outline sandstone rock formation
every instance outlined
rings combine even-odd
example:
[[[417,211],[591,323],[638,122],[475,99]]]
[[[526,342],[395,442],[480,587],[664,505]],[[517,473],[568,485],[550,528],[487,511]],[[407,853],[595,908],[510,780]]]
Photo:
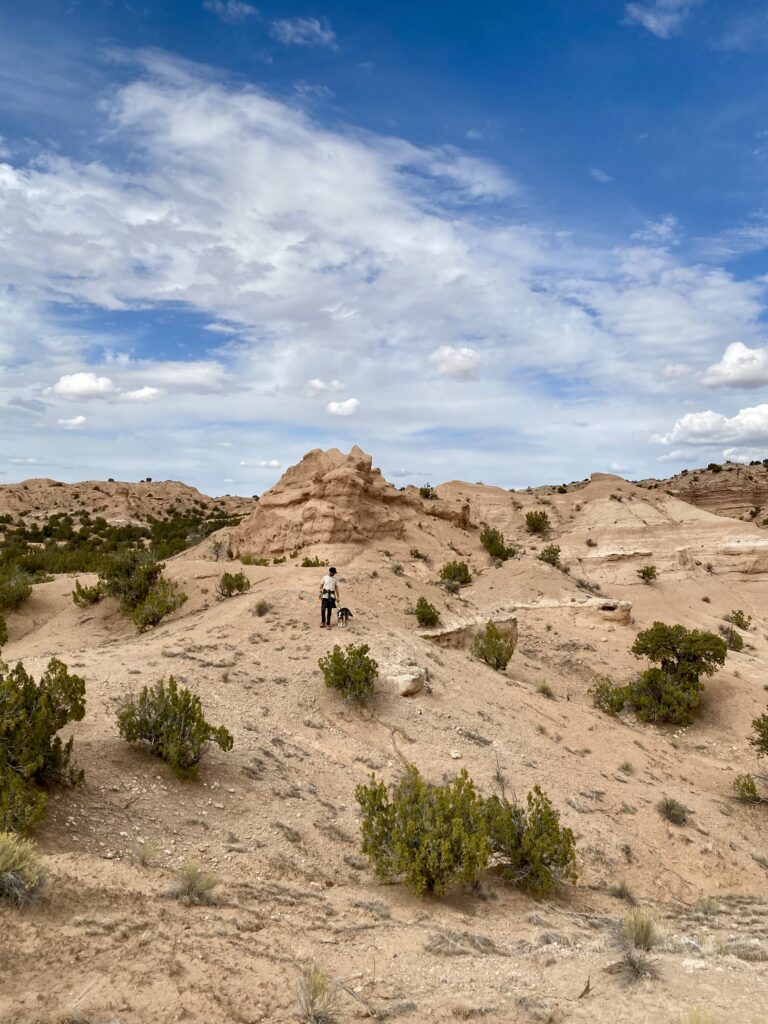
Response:
[[[347,455],[336,449],[311,451],[296,465],[290,468],[274,486],[262,496],[256,509],[239,527],[230,533],[230,543],[235,556],[247,552],[259,555],[278,555],[315,545],[334,544],[360,544],[376,540],[402,538],[409,524],[428,515],[448,520],[465,528],[469,522],[467,503],[451,504],[439,500],[425,501],[414,487],[401,492],[384,479],[380,470],[372,466],[372,458],[355,445]]]

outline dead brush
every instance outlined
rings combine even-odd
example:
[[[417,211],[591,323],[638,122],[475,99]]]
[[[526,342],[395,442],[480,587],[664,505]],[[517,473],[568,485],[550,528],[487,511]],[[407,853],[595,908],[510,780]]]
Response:
[[[636,900],[627,882],[623,880],[608,889],[610,895],[617,899],[623,900],[632,907],[636,907]]]
[[[620,975],[627,984],[634,984],[643,980],[655,980],[659,975],[658,962],[643,950],[628,946],[619,960],[610,965],[607,970],[611,973]]]
[[[333,1024],[337,1021],[338,1003],[338,990],[331,978],[314,964],[310,964],[303,969],[299,977],[297,985],[297,997],[300,1019],[308,1024]]]
[[[219,880],[216,875],[203,869],[196,861],[189,861],[180,868],[174,875],[174,882],[168,892],[169,897],[183,902],[189,905],[212,905],[216,900],[212,892],[219,885]]]
[[[425,951],[438,955],[453,956],[469,955],[476,953],[504,955],[492,939],[482,935],[466,932],[444,931],[433,934],[427,941],[424,947]]]

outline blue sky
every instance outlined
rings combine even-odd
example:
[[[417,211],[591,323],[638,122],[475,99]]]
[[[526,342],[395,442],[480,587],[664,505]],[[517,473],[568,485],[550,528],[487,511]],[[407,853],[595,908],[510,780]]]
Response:
[[[667,474],[687,465],[768,456],[766,309],[768,229],[768,11],[757,4],[708,0],[543,0],[536,4],[323,4],[315,6],[223,0],[141,3],[134,0],[28,0],[23,7],[0,0],[0,482],[32,476],[181,478],[210,492],[260,493],[309,448],[360,444],[398,482],[466,478],[510,486],[571,480],[609,469],[631,477]]]

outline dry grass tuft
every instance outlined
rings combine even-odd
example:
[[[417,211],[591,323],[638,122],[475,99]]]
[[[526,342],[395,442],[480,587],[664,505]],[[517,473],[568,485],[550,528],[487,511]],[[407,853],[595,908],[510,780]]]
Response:
[[[449,956],[468,955],[479,952],[485,954],[501,954],[501,951],[491,939],[485,936],[467,932],[443,931],[432,935],[424,946],[425,950],[434,954]]]
[[[305,967],[300,975],[297,987],[297,995],[300,1017],[307,1024],[335,1024],[337,1019],[338,1001],[338,990],[330,977],[316,966],[312,964]]]
[[[625,917],[622,928],[623,937],[628,941],[632,948],[649,951],[656,943],[658,939],[656,924],[652,917],[640,908],[632,908]]]
[[[673,824],[680,826],[685,825],[688,821],[688,809],[681,803],[673,798],[665,797],[657,804],[657,809],[663,818]]]
[[[628,947],[622,957],[608,968],[609,972],[620,974],[628,984],[634,984],[643,980],[655,980],[659,974],[657,961],[650,957],[644,950]]]
[[[172,898],[177,899],[191,905],[209,905],[215,903],[213,891],[219,883],[218,877],[212,873],[205,871],[196,861],[190,861],[184,865],[175,873],[173,885],[167,894]]]
[[[35,855],[32,843],[12,833],[0,833],[0,901],[17,907],[27,906],[39,896],[44,885],[44,873]]]

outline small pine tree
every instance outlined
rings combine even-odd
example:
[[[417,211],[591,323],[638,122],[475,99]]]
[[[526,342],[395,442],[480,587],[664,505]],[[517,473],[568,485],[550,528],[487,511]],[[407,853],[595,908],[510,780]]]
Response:
[[[471,583],[471,575],[468,567],[466,563],[462,561],[452,561],[443,565],[440,571],[440,579],[447,584],[454,583],[460,586]]]
[[[538,560],[539,560],[556,568],[560,568],[560,555],[561,549],[558,545],[550,544],[543,549],[538,556]]]
[[[319,660],[318,664],[323,674],[326,686],[339,692],[345,702],[363,702],[372,695],[378,668],[377,662],[368,656],[369,646],[365,644],[359,645],[349,644],[344,651],[336,644],[332,651]]]
[[[545,511],[539,510],[532,510],[527,513],[525,518],[527,531],[534,535],[544,535],[548,533],[550,529],[550,523],[548,515]]]
[[[39,682],[35,681],[20,662],[10,669],[0,663],[0,802],[0,832],[27,830],[44,816],[47,800],[43,788],[56,784],[79,784],[83,779],[83,772],[72,766],[73,737],[64,745],[57,733],[70,722],[83,720],[85,712],[85,683],[81,677],[69,674],[67,666],[54,657],[49,663]]]
[[[441,895],[451,885],[474,882],[488,863],[490,852],[482,800],[464,769],[453,782],[443,785],[432,785],[426,782],[414,766],[409,764],[390,798],[385,785],[372,774],[369,786],[358,785],[355,795],[361,810],[362,850],[369,858],[376,874],[385,879],[399,878],[418,895]]]
[[[499,530],[489,526],[485,526],[480,534],[480,541],[482,545],[491,557],[504,561],[514,557],[516,550],[514,547],[506,547],[503,534]]]
[[[224,726],[214,727],[205,720],[199,697],[185,688],[180,688],[174,677],[170,675],[167,680],[161,680],[152,688],[144,687],[138,697],[131,695],[124,696],[120,703],[117,716],[119,734],[129,742],[146,744],[149,750],[167,762],[179,778],[190,779],[196,776],[199,763],[210,742],[215,742],[224,752],[232,749],[233,737]]]
[[[474,639],[472,646],[472,655],[485,662],[497,671],[504,671],[514,652],[515,642],[511,635],[500,631],[490,620],[486,626]]]
[[[431,628],[437,626],[440,620],[440,614],[436,607],[430,603],[421,595],[416,602],[415,613],[418,624],[424,628]]]

